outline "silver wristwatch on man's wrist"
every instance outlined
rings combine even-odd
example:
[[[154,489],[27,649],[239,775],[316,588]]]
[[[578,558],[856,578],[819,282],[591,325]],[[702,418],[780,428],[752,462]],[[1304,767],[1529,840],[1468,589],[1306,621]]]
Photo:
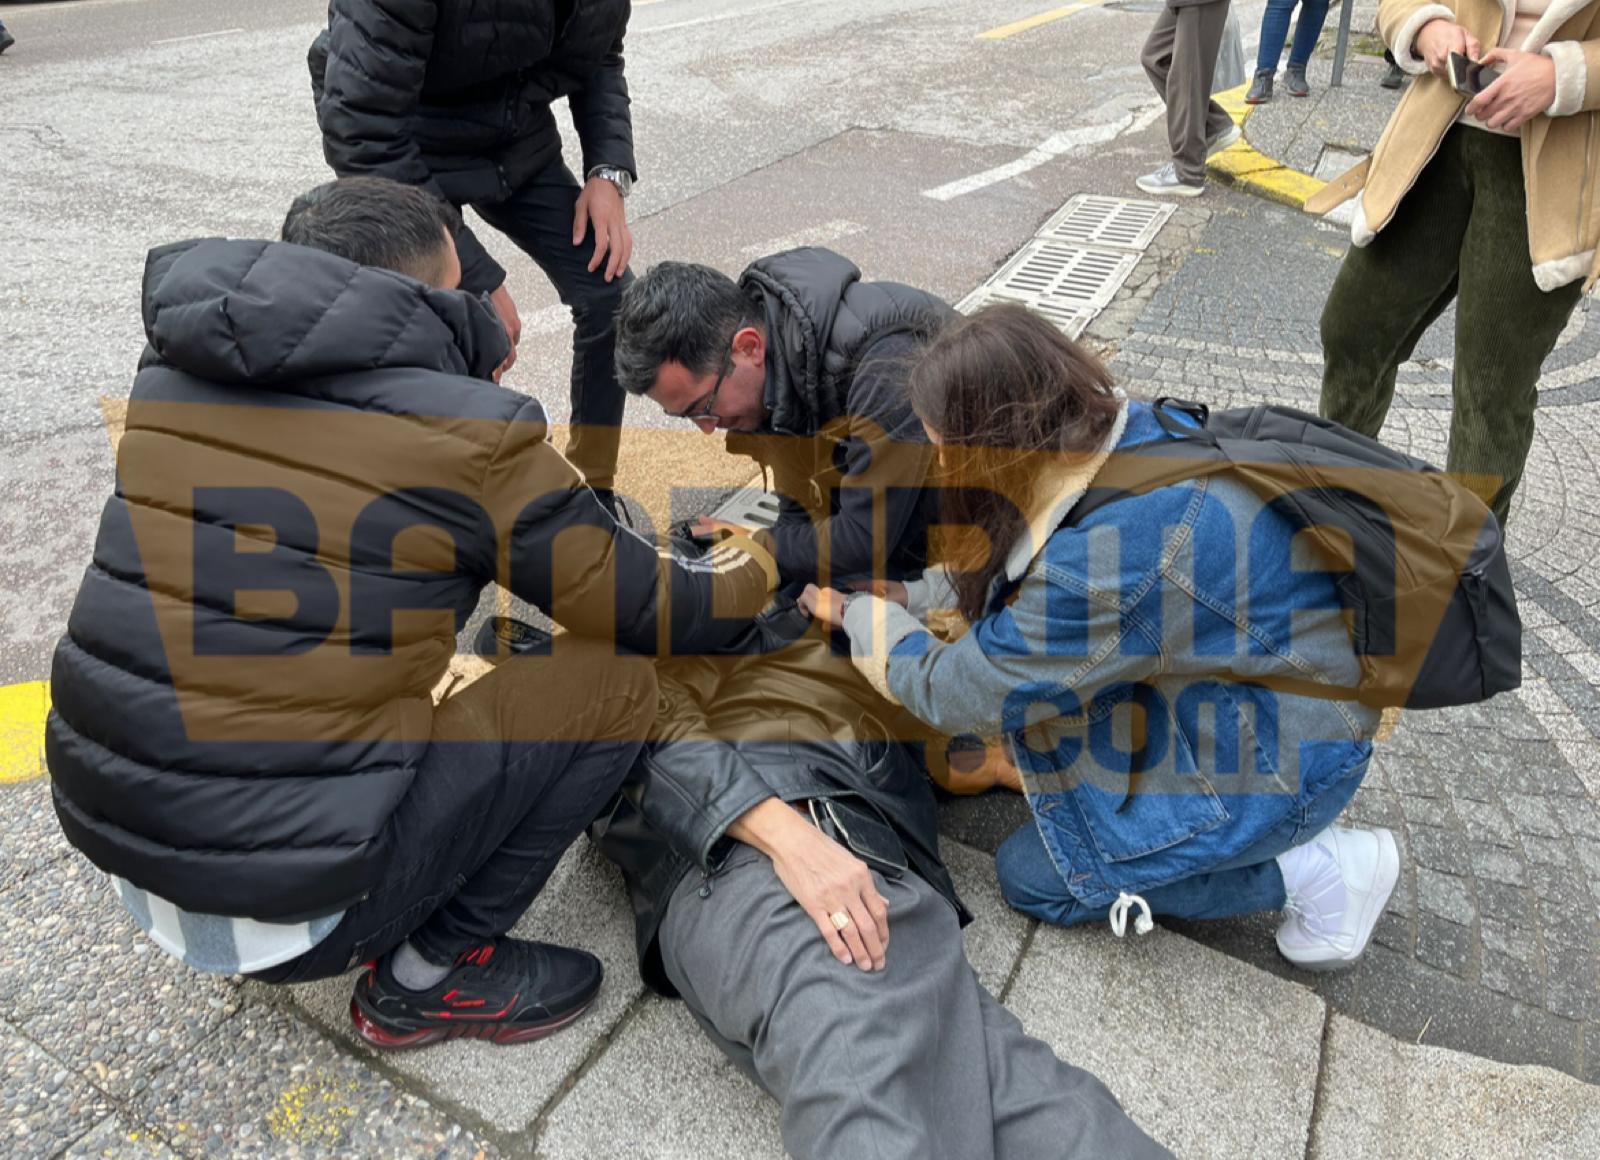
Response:
[[[619,167],[603,164],[592,167],[586,175],[587,180],[598,177],[611,182],[616,186],[621,197],[625,200],[631,192],[633,181],[632,175],[626,170]]]

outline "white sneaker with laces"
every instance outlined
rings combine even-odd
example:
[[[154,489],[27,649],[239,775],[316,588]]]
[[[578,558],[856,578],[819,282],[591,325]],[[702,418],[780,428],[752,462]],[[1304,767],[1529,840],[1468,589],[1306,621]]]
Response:
[[[1139,189],[1150,194],[1164,196],[1197,197],[1204,193],[1204,183],[1192,185],[1179,180],[1174,163],[1169,163],[1157,171],[1137,178],[1136,184]]]
[[[1236,144],[1242,137],[1242,130],[1238,124],[1234,123],[1214,137],[1208,140],[1206,155],[1208,159]]]
[[[1388,829],[1361,830],[1330,826],[1308,842],[1277,857],[1286,891],[1285,917],[1276,934],[1278,949],[1289,962],[1308,970],[1336,970],[1353,964],[1363,953],[1399,878],[1399,857],[1394,837]]]

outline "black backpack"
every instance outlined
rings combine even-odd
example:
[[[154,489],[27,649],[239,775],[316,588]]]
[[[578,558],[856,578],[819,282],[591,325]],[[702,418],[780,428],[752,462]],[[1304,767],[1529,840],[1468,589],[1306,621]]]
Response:
[[[1172,438],[1113,455],[1068,518],[1074,525],[1108,503],[1178,482],[1224,472],[1244,484],[1311,538],[1322,555],[1337,568],[1336,581],[1362,671],[1355,689],[1291,679],[1262,682],[1323,698],[1354,699],[1373,707],[1435,708],[1476,703],[1521,685],[1521,630],[1501,529],[1486,505],[1463,485],[1430,465],[1330,421],[1289,408],[1263,405],[1212,413],[1203,405],[1163,398],[1154,404],[1154,415]],[[1176,420],[1174,412],[1186,413],[1200,424],[1196,429]]]

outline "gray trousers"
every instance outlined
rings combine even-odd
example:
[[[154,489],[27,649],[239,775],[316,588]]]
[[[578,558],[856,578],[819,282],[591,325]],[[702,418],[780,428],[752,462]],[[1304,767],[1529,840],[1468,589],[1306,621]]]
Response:
[[[957,916],[947,901],[913,873],[897,881],[874,876],[889,905],[890,940],[885,971],[871,974],[835,961],[812,921],[791,897],[764,854],[740,845],[703,899],[700,875],[688,877],[671,900],[659,937],[665,971],[706,1033],[738,1067],[779,1101],[785,1149],[794,1157],[860,1160],[1040,1160],[1047,1157],[1115,1158],[1168,1156],[1127,1117],[1105,1086],[1087,1072],[1064,1064],[983,988],[965,955]]]
[[[1232,118],[1209,96],[1226,23],[1230,0],[1214,0],[1176,8],[1166,7],[1158,17],[1142,50],[1141,62],[1156,91],[1165,102],[1169,144],[1179,180],[1191,184],[1202,184],[1205,172],[1206,143],[1232,125]]]

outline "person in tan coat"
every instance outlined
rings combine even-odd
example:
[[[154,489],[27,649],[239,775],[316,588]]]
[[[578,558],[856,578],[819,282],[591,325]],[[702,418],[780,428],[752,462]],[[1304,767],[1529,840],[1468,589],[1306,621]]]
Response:
[[[1399,65],[1420,79],[1406,92],[1371,157],[1307,202],[1307,212],[1322,213],[1357,196],[1349,250],[1320,319],[1325,358],[1321,413],[1369,436],[1379,433],[1392,400],[1398,368],[1452,299],[1457,303],[1452,417],[1447,466],[1485,498],[1503,524],[1532,442],[1539,373],[1583,292],[1596,282],[1600,221],[1595,190],[1600,103],[1600,0],[1382,0],[1380,30]],[[1470,101],[1450,87],[1445,64],[1453,51],[1484,60],[1503,75]]]

